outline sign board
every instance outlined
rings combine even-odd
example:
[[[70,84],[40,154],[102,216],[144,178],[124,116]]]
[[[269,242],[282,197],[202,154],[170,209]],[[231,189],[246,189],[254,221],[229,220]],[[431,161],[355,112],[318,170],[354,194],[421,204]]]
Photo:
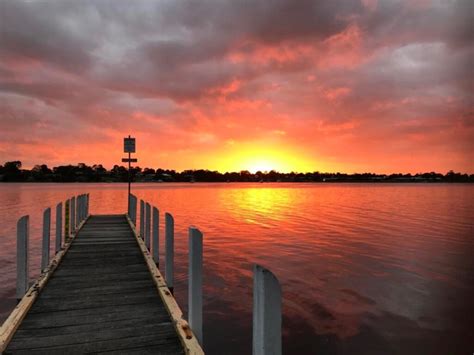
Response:
[[[127,153],[135,153],[136,149],[135,144],[135,138],[124,138],[124,152]]]
[[[129,158],[122,158],[122,162],[135,162],[135,164],[138,160],[135,158],[127,159]]]

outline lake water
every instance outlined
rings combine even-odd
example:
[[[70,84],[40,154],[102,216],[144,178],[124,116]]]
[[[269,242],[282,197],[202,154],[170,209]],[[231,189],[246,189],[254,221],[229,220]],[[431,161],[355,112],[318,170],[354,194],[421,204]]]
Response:
[[[288,354],[468,354],[474,352],[474,231],[474,185],[451,184],[196,184],[137,184],[133,186],[134,194],[159,207],[162,229],[164,212],[171,212],[175,219],[176,276],[175,295],[184,312],[187,307],[187,227],[195,224],[204,234],[204,346],[207,354],[250,354],[252,331],[252,264],[258,263],[272,270],[279,279],[283,290],[283,351]],[[90,192],[90,213],[123,213],[126,209],[126,184],[0,184],[0,315],[2,322],[15,305],[15,285],[16,221],[21,215],[30,214],[32,260],[30,268],[33,276],[38,276],[42,210],[75,194]],[[161,231],[161,251],[165,250]]]

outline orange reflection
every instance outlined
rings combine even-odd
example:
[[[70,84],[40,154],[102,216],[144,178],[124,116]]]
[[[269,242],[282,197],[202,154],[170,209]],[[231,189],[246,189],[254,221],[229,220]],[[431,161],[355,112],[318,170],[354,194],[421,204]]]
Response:
[[[232,196],[232,200],[235,207],[232,212],[245,220],[247,223],[259,225],[265,227],[270,227],[273,221],[286,219],[287,207],[295,204],[294,196],[291,192],[292,189],[282,188],[264,188],[260,187],[249,188],[238,190],[233,190],[234,196]]]

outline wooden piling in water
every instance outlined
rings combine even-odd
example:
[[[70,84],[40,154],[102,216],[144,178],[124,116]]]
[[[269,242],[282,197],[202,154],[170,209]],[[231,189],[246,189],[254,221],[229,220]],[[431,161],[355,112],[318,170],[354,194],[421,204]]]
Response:
[[[72,197],[70,201],[70,233],[71,235],[75,232],[76,228],[76,197]]]
[[[50,255],[50,239],[51,217],[51,208],[46,208],[43,214],[43,224],[42,247],[41,270],[42,273],[45,270],[49,263]]]
[[[165,269],[165,278],[169,288],[173,292],[174,282],[174,223],[174,219],[171,214],[165,212],[165,264],[166,262]]]
[[[20,218],[17,223],[17,275],[16,296],[19,301],[25,294],[28,289],[29,285],[29,262],[28,258],[29,248],[29,216],[27,215]]]
[[[131,197],[131,213],[130,218],[135,226],[136,226],[137,222],[137,198],[136,196],[132,194]]]
[[[153,207],[152,216],[152,252],[153,258],[156,264],[159,265],[159,210],[155,207]]]
[[[281,344],[281,289],[277,278],[268,270],[258,265],[254,265],[254,272],[253,299],[253,355],[281,355],[282,351]]]
[[[56,209],[56,230],[55,249],[55,253],[56,253],[61,249],[62,245],[62,202],[61,202],[57,204]]]
[[[145,206],[145,244],[148,250],[150,251],[150,246],[151,235],[150,237],[151,229],[151,205],[147,202]]]
[[[143,240],[144,237],[145,229],[145,206],[144,201],[140,199],[140,236]]]
[[[201,345],[203,340],[202,327],[202,309],[203,305],[202,298],[202,275],[203,235],[196,227],[189,227],[189,263],[188,296],[188,310],[189,323],[199,342]]]

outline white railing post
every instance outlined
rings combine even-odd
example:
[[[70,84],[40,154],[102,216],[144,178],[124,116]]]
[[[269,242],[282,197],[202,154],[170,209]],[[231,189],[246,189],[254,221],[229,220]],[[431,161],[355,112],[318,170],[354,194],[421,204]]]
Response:
[[[61,249],[62,245],[62,202],[61,202],[57,204],[56,209],[56,232],[55,249],[55,253],[56,253]]]
[[[155,207],[153,207],[152,220],[152,249],[153,257],[155,264],[159,265],[159,210]]]
[[[254,265],[253,308],[253,355],[281,355],[282,351],[281,340],[281,326],[282,322],[281,309],[281,288],[277,278],[268,270],[258,265]]]
[[[148,250],[150,250],[150,242],[151,222],[151,207],[149,203],[147,202],[145,206],[146,210],[145,213],[146,217],[145,228],[145,244]]]
[[[196,227],[189,227],[189,270],[188,291],[189,323],[191,328],[200,344],[202,345],[203,336],[202,331],[202,311],[203,307],[202,294],[202,266],[203,244],[203,235]]]
[[[144,201],[142,200],[140,200],[140,236],[143,240],[144,236],[144,232],[145,230],[144,225],[145,215],[144,217],[145,208]]]
[[[76,198],[74,197],[72,197],[70,201],[70,227],[71,235],[74,234],[76,227]]]
[[[174,275],[173,277],[174,261],[174,220],[171,214],[165,212],[165,254],[166,252],[165,261],[166,265],[165,266],[165,277],[168,288],[173,292]]]
[[[43,224],[42,247],[41,269],[42,273],[47,267],[49,263],[50,249],[50,238],[51,216],[51,208],[46,208],[43,214]]]
[[[18,301],[24,296],[28,289],[29,285],[29,264],[28,260],[29,244],[29,216],[27,215],[20,218],[17,223],[17,269],[16,296]]]

